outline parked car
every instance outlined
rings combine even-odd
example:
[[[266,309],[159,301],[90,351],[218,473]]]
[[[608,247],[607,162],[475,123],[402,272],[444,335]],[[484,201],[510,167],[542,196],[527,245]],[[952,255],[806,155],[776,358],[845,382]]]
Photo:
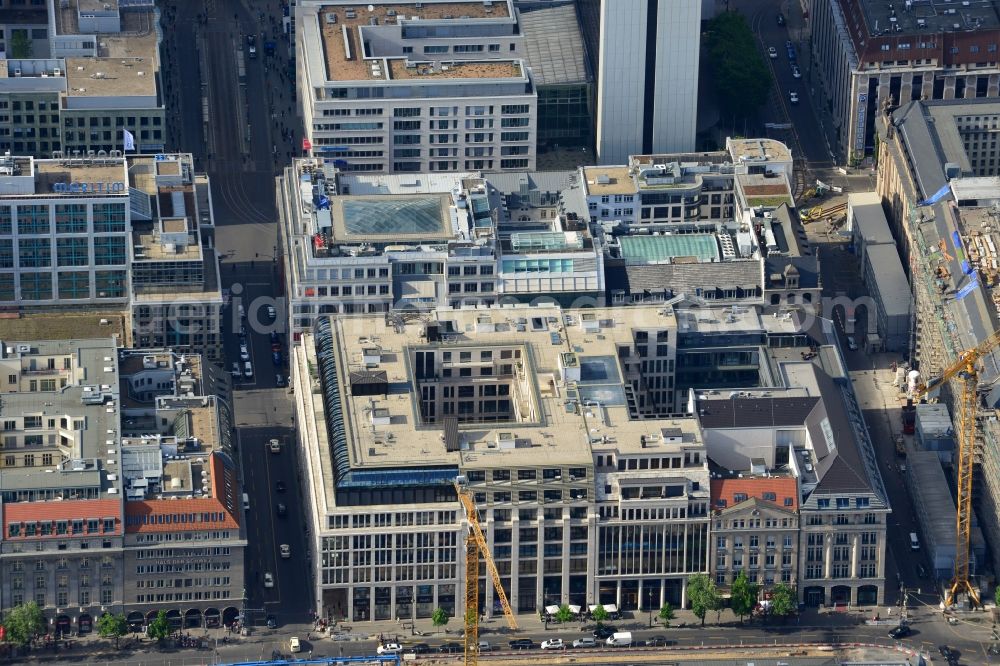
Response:
[[[479,653],[492,651],[492,646],[489,642],[484,640],[479,640],[477,646],[477,650]]]
[[[399,643],[389,642],[378,646],[376,650],[377,654],[384,654],[393,655],[400,654],[403,650],[402,646]]]
[[[594,638],[590,637],[583,637],[573,641],[572,646],[574,648],[593,648],[597,646],[597,642]]]
[[[274,580],[272,575],[270,572],[266,572],[263,579],[264,583],[263,584],[265,588],[274,588]]]
[[[604,640],[614,635],[618,630],[614,627],[609,625],[598,625],[595,629],[593,633],[594,638],[600,640]]]
[[[769,47],[768,50],[768,54],[769,58],[774,59],[778,57],[777,51],[775,47]]]
[[[279,502],[276,506],[277,515],[283,517],[287,515],[287,508],[285,504]]]
[[[797,79],[801,78],[801,72],[798,66],[793,64],[792,69],[792,73],[793,77]]]
[[[277,314],[275,309],[274,307],[269,305],[266,309],[267,315],[268,317],[272,319],[276,319]]]
[[[272,361],[275,366],[281,366],[282,362],[282,356],[280,352],[272,352]]]
[[[265,620],[265,624],[268,629],[275,629],[277,626],[276,617],[273,615],[267,615]]]
[[[525,638],[523,639],[517,639],[509,641],[508,645],[511,650],[523,650],[532,649],[535,647],[535,643],[530,639]]]
[[[799,100],[799,96],[797,92],[795,91],[789,91],[789,100],[791,104],[798,104]]]
[[[653,647],[662,647],[676,645],[677,643],[676,641],[668,639],[664,636],[659,635],[648,638],[646,641],[646,646]]]
[[[240,346],[240,359],[243,361],[249,361],[250,357],[247,345],[242,343]]]
[[[249,360],[244,363],[244,376],[248,379],[253,379],[253,371],[252,364]]]
[[[288,559],[291,555],[291,549],[289,544],[280,544],[280,554],[283,559]]]
[[[292,636],[289,641],[289,648],[291,653],[297,653],[301,651],[301,643],[298,637]]]
[[[286,491],[287,487],[284,481],[278,479],[275,484],[275,488],[277,492],[282,493]]]
[[[233,368],[231,374],[234,378],[238,378],[242,376],[242,372],[241,372],[239,363],[234,361]]]
[[[432,651],[429,645],[425,643],[418,643],[408,646],[404,647],[403,652],[406,654],[426,654]]]
[[[908,636],[912,634],[912,629],[908,625],[900,624],[888,632],[888,637],[892,639],[897,640]]]
[[[438,649],[439,653],[443,653],[447,654],[452,653],[457,653],[463,651],[463,647],[460,643],[449,642],[441,645]]]
[[[542,641],[541,646],[541,650],[557,649],[561,650],[567,648],[563,640],[558,638]]]
[[[276,374],[275,379],[275,383],[276,387],[284,387],[285,385],[285,380],[282,374]]]

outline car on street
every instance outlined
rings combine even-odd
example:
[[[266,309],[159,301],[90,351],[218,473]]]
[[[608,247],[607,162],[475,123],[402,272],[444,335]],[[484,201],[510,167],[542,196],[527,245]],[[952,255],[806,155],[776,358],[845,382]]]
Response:
[[[284,377],[280,374],[276,374],[275,379],[275,383],[276,387],[283,387],[285,386],[285,382]]]
[[[276,492],[283,493],[286,491],[287,487],[284,481],[278,479],[275,484],[275,488]]]
[[[798,104],[799,100],[799,96],[797,92],[795,91],[789,91],[789,100],[791,104]]]
[[[617,632],[617,628],[607,625],[598,625],[593,633],[594,638],[600,640],[604,640],[612,636]]]
[[[291,549],[289,544],[281,544],[279,548],[281,557],[284,559],[287,559],[291,557]]]
[[[265,624],[268,629],[276,629],[277,625],[276,619],[274,615],[267,615],[265,620]]]
[[[269,440],[269,449],[272,454],[277,454],[281,452],[281,443],[277,438]]]
[[[438,652],[443,654],[456,653],[460,652],[464,649],[459,643],[449,642],[450,643],[445,643],[439,646]]]
[[[377,646],[376,652],[381,655],[384,654],[393,655],[400,654],[403,650],[402,646],[398,643],[390,642]]]
[[[405,654],[426,654],[431,652],[431,649],[429,645],[425,643],[418,643],[408,646],[404,647],[403,652]]]
[[[541,649],[544,650],[557,649],[561,650],[566,648],[566,645],[562,639],[557,638],[542,641],[541,645]]]
[[[801,78],[801,72],[798,66],[793,64],[792,69],[792,73],[793,77],[797,79]]]
[[[276,511],[278,516],[283,517],[287,515],[287,508],[285,504],[279,502],[276,506]]]
[[[231,374],[234,378],[238,378],[242,376],[242,373],[238,362],[233,362],[233,368]]]
[[[272,575],[270,572],[266,572],[263,577],[264,583],[263,583],[265,588],[274,588],[274,580]]]
[[[274,365],[280,367],[282,363],[282,356],[280,352],[272,352],[272,361]]]
[[[535,643],[530,639],[525,638],[523,639],[518,639],[512,640],[508,642],[508,647],[512,650],[523,650],[532,649],[535,647]]]
[[[592,648],[597,646],[597,642],[594,638],[590,637],[583,637],[573,641],[572,646],[574,648]]]
[[[781,26],[785,25],[786,20],[783,14],[782,13],[778,13],[776,17],[777,25]]]
[[[253,370],[252,365],[250,361],[246,361],[244,364],[244,376],[248,379],[253,379]]]
[[[246,41],[248,46],[254,46],[256,42],[256,35],[251,33],[246,35]]]
[[[297,653],[301,651],[301,643],[299,637],[294,636],[289,639],[289,648],[291,653]]]
[[[778,57],[777,51],[775,47],[769,47],[768,50],[768,54],[770,58],[775,59]]]
[[[493,647],[488,641],[480,640],[477,646],[477,650],[479,653],[492,651]]]
[[[888,632],[888,637],[892,639],[897,640],[909,636],[912,632],[911,628],[908,625],[900,624]]]
[[[243,361],[247,361],[251,358],[246,344],[240,344],[240,359]]]
[[[675,645],[678,643],[674,640],[672,640],[660,635],[656,635],[646,640],[646,646],[655,647],[662,647]]]
[[[280,352],[282,348],[280,342],[272,342],[271,345],[271,351],[274,352]]]

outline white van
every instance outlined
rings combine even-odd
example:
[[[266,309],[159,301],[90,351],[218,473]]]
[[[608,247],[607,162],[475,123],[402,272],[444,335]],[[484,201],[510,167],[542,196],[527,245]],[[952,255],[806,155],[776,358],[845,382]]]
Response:
[[[243,493],[242,496],[243,509],[248,512],[250,510],[250,506],[249,497],[247,493]]]
[[[606,640],[606,645],[613,647],[627,647],[632,644],[633,640],[631,632],[616,632]]]
[[[920,550],[920,546],[917,534],[915,533],[909,533],[910,540],[911,550],[916,551]]]

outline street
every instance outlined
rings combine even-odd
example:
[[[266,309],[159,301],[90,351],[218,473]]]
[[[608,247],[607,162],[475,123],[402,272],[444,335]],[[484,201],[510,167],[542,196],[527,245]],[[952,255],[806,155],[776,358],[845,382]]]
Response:
[[[224,323],[227,374],[237,362],[244,369],[239,355],[241,327],[245,332],[254,376],[233,377],[233,397],[241,469],[251,509],[247,513],[246,625],[262,626],[267,615],[274,615],[279,624],[309,621],[312,604],[301,513],[300,491],[294,454],[290,398],[285,387],[277,387],[278,374],[287,385],[287,343],[282,324],[286,319],[279,297],[276,213],[274,207],[275,177],[292,156],[298,131],[293,100],[294,81],[289,77],[287,36],[281,32],[282,5],[258,0],[222,4],[216,0],[179,0],[164,15],[172,29],[164,31],[165,60],[171,63],[165,85],[172,108],[178,109],[172,133],[175,150],[193,152],[198,167],[207,171],[211,179],[217,244],[222,260],[223,285],[232,298]],[[267,443],[274,437],[283,443],[281,454],[267,453]],[[278,333],[279,361],[275,361],[270,331]],[[253,35],[258,51],[256,57],[250,58],[247,35]],[[274,576],[274,588],[263,587],[265,572]],[[290,558],[280,558],[280,544],[290,545]],[[273,41],[278,47],[266,53],[264,44]],[[242,303],[247,319],[241,320],[237,308]],[[285,505],[285,516],[277,516],[278,503]],[[276,309],[276,319],[266,314],[268,305]],[[275,489],[278,480],[286,484],[283,493]]]

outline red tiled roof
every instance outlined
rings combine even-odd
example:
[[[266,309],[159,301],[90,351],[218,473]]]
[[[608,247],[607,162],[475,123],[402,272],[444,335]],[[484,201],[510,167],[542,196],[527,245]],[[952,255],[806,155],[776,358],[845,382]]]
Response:
[[[774,478],[760,477],[753,478],[717,479],[711,480],[711,509],[731,508],[739,503],[734,499],[737,494],[745,495],[747,499],[754,498],[772,503],[784,509],[797,512],[799,506],[796,479],[789,477]],[[764,493],[774,493],[775,500],[764,499]],[[725,507],[719,507],[719,499],[725,500]],[[785,505],[786,498],[791,498],[791,506]]]
[[[191,499],[161,499],[130,501],[125,504],[126,533],[161,533],[181,531],[200,531],[222,529],[239,529],[241,506],[238,483],[234,468],[226,464],[221,454],[213,453],[209,459],[211,486],[211,496]]]
[[[63,538],[81,535],[59,534],[53,524],[50,533],[42,535],[40,526],[33,537],[26,537],[23,528],[18,537],[10,537],[10,523],[52,523],[58,521],[65,521],[99,519],[99,535],[122,535],[122,502],[117,499],[94,499],[92,500],[61,500],[30,502],[12,502],[3,504],[3,539],[18,538]],[[103,523],[105,518],[114,518],[114,531],[103,532]],[[83,536],[91,536],[94,534],[84,531]]]

